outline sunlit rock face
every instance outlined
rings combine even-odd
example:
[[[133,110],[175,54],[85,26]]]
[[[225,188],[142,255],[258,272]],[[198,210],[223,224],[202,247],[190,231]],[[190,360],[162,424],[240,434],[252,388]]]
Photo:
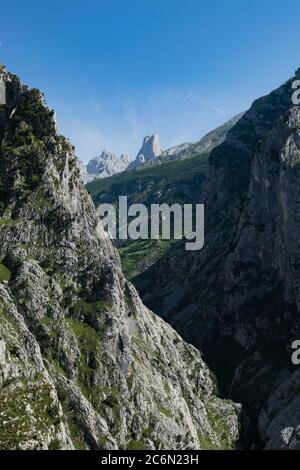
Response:
[[[5,83],[1,76],[1,72],[0,75],[0,104],[6,104],[6,88]]]
[[[85,184],[86,184],[96,179],[106,178],[118,173],[125,171],[130,163],[131,159],[127,154],[123,154],[119,157],[112,153],[104,150],[100,155],[90,160],[86,166],[81,160],[78,161],[80,168],[82,179]]]
[[[160,144],[160,140],[158,134],[153,134],[152,136],[148,136],[144,137],[142,146],[137,155],[136,159],[129,165],[128,169],[130,170],[135,169],[142,164],[154,160],[162,155],[162,150]]]

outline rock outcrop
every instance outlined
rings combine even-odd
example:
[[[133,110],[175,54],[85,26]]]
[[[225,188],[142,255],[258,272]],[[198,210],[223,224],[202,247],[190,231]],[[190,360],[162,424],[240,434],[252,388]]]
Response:
[[[57,133],[53,113],[45,106],[42,94],[38,90],[25,88],[16,76],[4,71],[6,90],[6,105],[0,105],[0,396],[0,449],[175,449],[234,448],[239,438],[240,405],[217,397],[214,378],[195,348],[185,343],[173,329],[143,305],[132,285],[125,280],[120,267],[119,258],[95,212],[91,199],[81,182],[80,174],[73,148],[65,138]]]
[[[141,148],[138,153],[136,158],[128,167],[129,171],[138,168],[142,164],[157,159],[162,155],[162,151],[158,134],[153,134],[152,136],[148,136],[144,137],[143,143]]]
[[[1,68],[0,70],[0,104],[5,104],[6,102],[6,98],[5,83],[2,77]]]
[[[298,235],[300,231],[300,108],[292,103],[292,81],[299,78],[300,73],[270,94],[255,101],[250,110],[243,115],[228,134],[224,142],[211,152],[206,181],[198,201],[206,204],[205,245],[201,252],[184,252],[184,243],[180,242],[136,281],[146,304],[155,309],[177,329],[183,337],[204,351],[204,356],[220,380],[225,394],[242,402],[250,412],[257,435],[256,444],[266,448],[300,448],[299,371],[291,362],[291,342],[300,337],[299,309],[300,301],[300,243]]]

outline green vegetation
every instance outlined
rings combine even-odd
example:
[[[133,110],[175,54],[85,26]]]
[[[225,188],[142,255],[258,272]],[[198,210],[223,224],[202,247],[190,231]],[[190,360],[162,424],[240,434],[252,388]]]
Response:
[[[204,433],[204,431],[199,428],[197,432],[201,450],[216,450],[220,449],[227,450],[235,449],[235,442],[232,442],[228,426],[223,414],[227,412],[219,409],[219,404],[216,402],[217,398],[213,397],[206,402],[206,409],[208,420],[220,444],[214,443],[211,437]],[[223,398],[223,402],[225,401]]]
[[[17,323],[14,317],[10,312],[6,304],[0,298],[0,322],[2,326],[4,325],[9,326],[9,328],[14,334],[18,334],[19,332],[19,328]],[[6,349],[10,350],[10,347],[14,348],[14,344],[7,343],[6,345]]]
[[[0,448],[3,450],[15,450],[19,449],[31,439],[38,443],[40,439],[39,436],[47,435],[49,431],[50,426],[57,426],[60,422],[58,406],[53,401],[51,397],[51,389],[49,385],[45,384],[21,384],[16,387],[4,386],[0,391],[0,413],[1,417],[0,438]],[[51,444],[56,447],[60,444],[55,438]]]
[[[170,418],[173,418],[173,413],[169,410],[165,408],[161,407],[159,407],[158,410],[166,416]]]
[[[229,430],[226,421],[222,415],[220,409],[219,411],[218,406],[215,402],[216,398],[211,398],[206,404],[206,408],[208,419],[218,438],[220,442],[220,448],[225,449],[233,449],[235,445],[231,441]]]
[[[145,449],[145,445],[143,440],[139,440],[139,441],[132,439],[128,444],[127,450],[143,450]]]
[[[123,271],[125,275],[129,280],[141,273],[159,259],[168,248],[172,242],[168,240],[137,240],[118,249],[122,264]]]
[[[204,179],[207,164],[208,154],[201,154],[189,159],[164,163],[160,165],[136,171],[127,172],[123,172],[108,178],[96,180],[88,184],[87,188],[96,204],[102,202],[102,196],[107,193],[107,198],[105,198],[105,202],[117,200],[120,195],[137,196],[138,201],[145,203],[143,197],[147,191],[147,186],[151,183],[151,192],[161,189],[162,190],[171,188],[184,183],[191,185],[201,183]]]
[[[76,450],[86,450],[86,446],[84,442],[84,433],[79,429],[77,425],[74,424],[72,420],[68,420],[68,425],[70,432],[73,444]]]
[[[78,369],[78,376],[77,378],[78,384],[82,392],[100,414],[105,414],[105,408],[110,408],[113,413],[115,425],[117,427],[120,420],[119,415],[119,392],[117,388],[113,387],[105,387],[94,384],[94,376],[98,361],[101,354],[100,344],[101,338],[94,328],[81,321],[73,319],[67,319],[68,323],[77,338],[80,355],[79,361],[77,365]],[[104,395],[106,399],[102,399]]]
[[[12,225],[16,223],[16,221],[12,219],[11,218],[7,219],[0,218],[0,226],[8,226]]]
[[[61,445],[59,440],[58,439],[54,439],[50,442],[49,446],[49,450],[61,450]]]
[[[55,123],[53,117],[53,112],[44,106],[42,94],[36,89],[26,91],[22,94],[13,115],[8,119],[7,111],[6,107],[0,110],[0,116],[3,124],[1,132],[1,157],[2,167],[6,171],[1,171],[0,178],[0,217],[1,217],[12,198],[20,204],[40,185],[45,169],[45,161],[48,157],[49,151],[53,151],[53,137],[55,134]],[[7,92],[8,98],[15,91],[11,88],[12,84],[7,82]],[[65,139],[60,136],[54,137],[63,149]]]
[[[132,339],[133,343],[135,343],[140,351],[142,352],[146,352],[144,353],[149,356],[153,356],[154,354],[154,353],[146,343],[139,338],[134,336]]]
[[[11,273],[9,269],[2,263],[0,263],[0,282],[4,282],[5,281],[9,282],[9,281],[11,277]]]
[[[72,319],[66,319],[71,328],[74,333],[79,340],[79,344],[81,351],[85,351],[87,353],[93,350],[97,345],[99,341],[99,336],[95,329],[85,323],[78,320]]]
[[[201,450],[220,450],[220,447],[213,443],[209,437],[205,436],[201,430],[198,430],[197,432]]]
[[[74,333],[77,339],[80,352],[80,357],[78,365],[78,380],[80,385],[83,389],[91,387],[94,373],[95,363],[95,358],[99,350],[100,337],[99,336],[95,329],[85,323],[78,320],[72,319],[68,319],[67,321],[71,329]]]
[[[86,317],[109,308],[111,306],[109,302],[103,300],[99,300],[94,302],[90,302],[83,300],[79,300],[73,305],[73,309],[77,312],[80,313]]]

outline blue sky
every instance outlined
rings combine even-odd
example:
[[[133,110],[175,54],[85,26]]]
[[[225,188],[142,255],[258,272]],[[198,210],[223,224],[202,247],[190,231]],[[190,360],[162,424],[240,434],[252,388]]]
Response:
[[[300,64],[300,2],[296,0],[80,0],[14,1],[1,4],[0,61],[12,71],[20,75],[23,81],[44,91],[48,105],[56,110],[60,130],[75,144],[78,156],[87,160],[105,148],[118,154],[125,153],[135,156],[144,136],[158,131],[163,148],[186,141],[193,141],[239,112],[248,108],[253,99],[270,91],[288,78]]]

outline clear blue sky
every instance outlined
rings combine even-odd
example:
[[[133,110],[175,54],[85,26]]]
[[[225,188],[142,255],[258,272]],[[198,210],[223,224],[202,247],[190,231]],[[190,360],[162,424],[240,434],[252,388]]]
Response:
[[[300,64],[300,0],[67,0],[23,1],[14,0],[1,3],[0,59],[10,70],[20,75],[25,83],[43,90],[48,104],[56,110],[59,127],[75,145],[79,156],[87,160],[105,148],[117,153],[126,152],[135,157],[143,136],[157,131],[160,135],[163,148],[177,143],[196,140],[205,133],[248,107],[253,99],[271,90],[289,77]]]

